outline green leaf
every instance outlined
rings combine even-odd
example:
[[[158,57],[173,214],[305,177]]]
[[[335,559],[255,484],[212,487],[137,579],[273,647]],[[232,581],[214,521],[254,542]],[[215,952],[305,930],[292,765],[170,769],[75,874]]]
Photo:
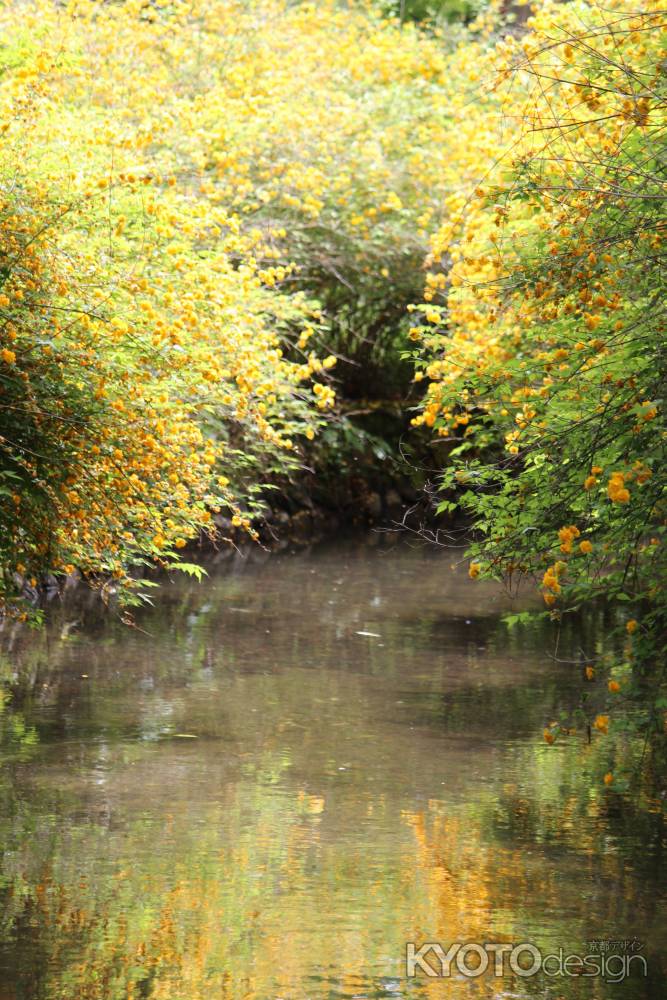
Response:
[[[166,565],[166,569],[179,571],[185,573],[190,576],[196,578],[200,583],[204,576],[208,575],[206,570],[201,566],[197,564],[180,562],[171,562]]]

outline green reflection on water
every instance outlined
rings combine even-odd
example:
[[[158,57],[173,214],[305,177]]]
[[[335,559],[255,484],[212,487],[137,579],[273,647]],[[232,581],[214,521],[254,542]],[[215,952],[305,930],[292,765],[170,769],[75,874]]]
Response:
[[[597,739],[589,746],[578,736],[549,748],[541,739],[542,725],[578,703],[579,673],[547,656],[544,633],[524,629],[509,636],[498,620],[510,604],[501,591],[450,573],[449,559],[406,547],[373,548],[356,544],[239,566],[200,585],[167,585],[159,606],[142,617],[140,632],[97,622],[82,610],[80,626],[12,637],[3,667],[11,697],[0,717],[2,748],[0,779],[3,917],[0,950],[0,1000],[266,998],[383,997],[656,997],[664,995],[665,885],[660,866],[665,837],[661,803],[622,797],[599,782],[617,754],[638,754],[642,748]],[[492,978],[441,980],[405,979],[404,952],[407,941],[531,941],[543,949],[586,953],[586,942],[602,938],[641,940],[651,975],[611,986],[599,979]]]

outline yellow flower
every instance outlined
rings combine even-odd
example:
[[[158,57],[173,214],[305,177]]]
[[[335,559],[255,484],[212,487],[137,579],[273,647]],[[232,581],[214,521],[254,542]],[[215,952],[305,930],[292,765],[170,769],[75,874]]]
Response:
[[[590,554],[593,548],[592,544],[589,540],[585,540],[580,543],[579,547],[580,551],[584,554]]]
[[[479,576],[481,568],[480,563],[472,562],[469,567],[468,574],[471,579],[475,579]]]
[[[611,772],[607,772],[604,776],[603,780],[606,786],[607,785],[608,786],[612,784],[613,780],[613,773]]]
[[[600,714],[596,716],[596,717],[593,723],[593,728],[604,734],[608,733],[609,719],[609,715]]]
[[[612,502],[627,503],[630,498],[630,493],[624,485],[625,481],[625,475],[621,472],[613,472],[609,480],[607,487],[607,492],[609,497]]]
[[[608,683],[608,688],[611,693],[618,693],[620,690],[620,684],[614,680],[610,680]]]
[[[638,628],[638,622],[634,619],[630,619],[626,624],[626,629],[629,634],[633,634]]]
[[[562,552],[567,553],[571,552],[572,546],[572,541],[576,538],[580,536],[580,530],[574,525],[561,527],[558,532],[558,536],[561,542],[560,548]]]
[[[14,364],[16,360],[16,354],[11,350],[4,347],[0,353],[3,360],[7,364]]]

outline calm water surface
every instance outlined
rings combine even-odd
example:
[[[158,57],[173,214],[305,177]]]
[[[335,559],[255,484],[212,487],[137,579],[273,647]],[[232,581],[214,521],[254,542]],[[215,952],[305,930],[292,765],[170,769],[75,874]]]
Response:
[[[601,739],[588,746],[579,737],[546,746],[542,727],[578,703],[580,671],[554,661],[544,634],[500,624],[511,603],[501,590],[450,571],[450,557],[404,546],[356,543],[227,567],[200,585],[190,581],[165,585],[156,607],[140,615],[141,632],[83,615],[74,626],[64,618],[40,635],[5,636],[6,700],[2,715],[0,770],[0,1000],[166,1000],[430,997],[661,998],[667,996],[665,886],[661,863],[666,831],[659,803],[649,809],[605,787],[600,779],[622,748]],[[463,977],[455,967],[448,980],[406,977],[406,942],[532,942],[544,952],[590,954],[600,940],[640,945],[649,971],[613,985],[598,977]]]

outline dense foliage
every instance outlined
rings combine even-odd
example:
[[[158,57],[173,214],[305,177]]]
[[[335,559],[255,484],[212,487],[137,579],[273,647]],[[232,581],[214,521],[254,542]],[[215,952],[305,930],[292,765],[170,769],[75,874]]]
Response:
[[[665,386],[665,163],[667,114],[665,16],[657,4],[617,1],[603,7],[583,2],[540,5],[520,43],[510,36],[490,47],[479,73],[483,82],[472,114],[489,136],[488,151],[474,172],[461,169],[462,185],[432,245],[430,284],[412,336],[422,341],[418,377],[430,379],[423,411],[413,422],[433,428],[452,458],[443,480],[446,507],[457,503],[472,516],[477,533],[471,548],[470,575],[538,576],[544,600],[554,618],[599,595],[628,607],[618,630],[627,640],[607,685],[613,695],[625,690],[633,657],[643,671],[664,663],[665,621],[664,611],[665,437],[663,414]],[[595,678],[595,649],[581,650],[588,681]],[[609,716],[598,714],[593,726],[606,732]]]
[[[389,311],[395,321],[421,284],[428,225],[436,208],[445,147],[441,118],[448,94],[442,43],[366,10],[352,12],[267,0],[251,4],[197,0],[154,10],[143,3],[36,2],[11,4],[0,13],[2,35],[0,91],[1,412],[0,557],[5,595],[76,567],[90,579],[114,577],[122,593],[128,593],[130,567],[146,558],[167,562],[220,511],[241,526],[250,527],[254,499],[268,475],[295,467],[335,396],[327,373],[337,358],[311,346],[335,312],[334,342],[367,366]],[[401,365],[396,322],[385,325],[389,360]]]

